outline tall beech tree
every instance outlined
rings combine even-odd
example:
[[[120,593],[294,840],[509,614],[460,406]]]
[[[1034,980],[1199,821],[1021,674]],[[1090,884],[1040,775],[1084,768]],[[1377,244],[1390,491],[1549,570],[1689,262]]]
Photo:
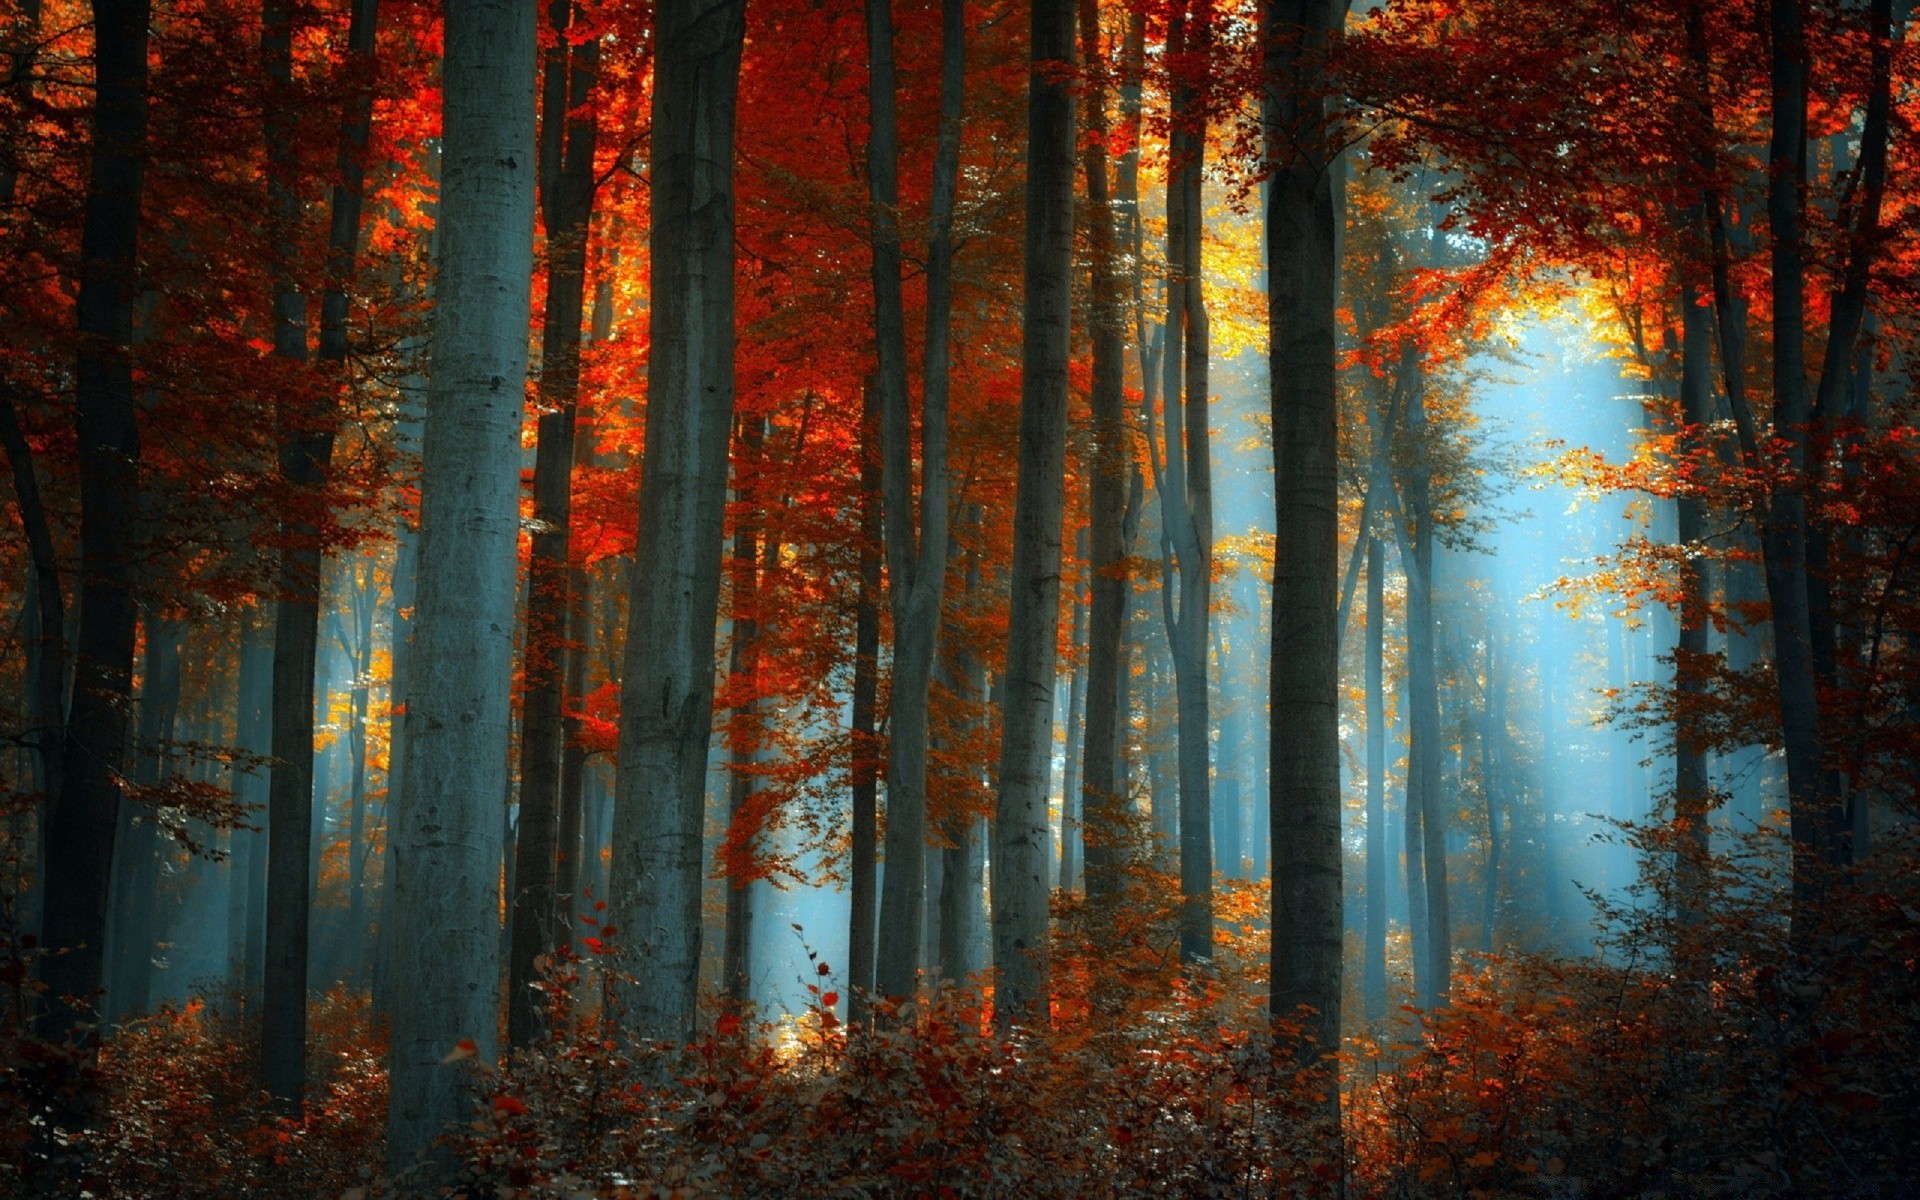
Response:
[[[422,464],[417,592],[404,726],[406,778],[389,840],[395,860],[393,970],[407,994],[392,1010],[387,1160],[391,1170],[407,1172],[468,1109],[466,1056],[491,1061],[498,1037],[501,804],[506,795],[524,388],[526,379],[536,164],[534,132],[537,14],[533,0],[447,0],[434,321]]]
[[[1051,835],[1048,814],[1062,545],[1073,243],[1075,96],[1070,74],[1075,61],[1073,0],[1035,0],[1031,14],[1028,127],[1021,410],[1006,670],[1002,685],[1002,740],[991,849],[993,962],[998,974],[994,1019],[1003,1028],[1047,1018],[1048,900]]]
[[[734,400],[734,122],[744,30],[744,0],[663,0],[656,8],[649,237],[652,277],[645,442],[621,696],[618,773],[610,884],[613,917],[644,986],[627,990],[623,1020],[634,1032],[649,1038],[685,1039],[696,1021],[702,929],[703,830],[728,459]]]
[[[1338,558],[1335,333],[1338,222],[1332,186],[1322,67],[1346,11],[1340,0],[1267,0],[1262,9],[1264,151],[1269,180],[1266,220],[1271,407],[1276,508],[1271,677],[1272,1013],[1279,1020],[1303,1019],[1313,1044],[1308,1063],[1340,1045],[1342,880],[1337,631]],[[1340,1135],[1336,1119],[1322,1133],[1337,1144]],[[1326,1079],[1328,1104],[1337,1114],[1338,1096]]]
[[[545,255],[547,282],[538,395],[541,407],[534,474],[535,529],[529,567],[520,748],[520,814],[516,840],[509,978],[509,1038],[519,1046],[539,1032],[541,1004],[534,987],[536,958],[566,938],[574,897],[556,893],[559,858],[577,852],[561,843],[561,808],[578,800],[562,789],[566,734],[567,674],[578,651],[567,643],[577,578],[569,559],[572,497],[588,241],[592,212],[598,120],[590,107],[598,57],[598,38],[569,33],[580,14],[571,0],[557,0],[547,7],[555,42],[545,53],[539,152],[539,202],[546,230]]]
[[[298,1103],[305,1084],[306,1022],[314,769],[314,678],[318,650],[327,486],[340,410],[337,401],[307,412],[298,402],[321,393],[302,389],[285,398],[279,408],[279,467],[289,496],[277,574],[271,728],[272,764],[268,798],[266,940],[261,1066],[263,1085],[280,1102]],[[345,385],[349,354],[349,297],[361,233],[372,106],[377,0],[357,0],[352,4],[344,74],[348,85],[340,120],[321,311],[320,358],[339,375],[330,385]],[[269,235],[273,256],[273,349],[276,357],[297,364],[307,358],[307,306],[293,273],[300,205],[291,123],[293,8],[282,0],[269,0],[263,7],[261,53],[270,92],[265,119]]]
[[[908,388],[903,304],[894,39],[891,0],[867,0],[870,129],[868,159],[881,437],[884,534],[894,636],[888,705],[887,824],[875,987],[882,996],[912,997],[923,951],[930,689],[937,653],[949,544],[948,419],[954,204],[957,185],[964,82],[964,6],[961,0],[942,0],[940,118],[934,164],[926,268],[928,290],[921,409],[921,462],[917,529],[914,517],[913,423]]]
[[[1212,878],[1211,741],[1208,676],[1212,567],[1212,474],[1208,395],[1209,342],[1201,257],[1205,209],[1202,194],[1206,126],[1204,103],[1193,80],[1205,78],[1212,47],[1210,2],[1181,0],[1169,15],[1167,48],[1172,72],[1167,190],[1167,304],[1162,345],[1163,431],[1150,455],[1160,508],[1162,617],[1175,678],[1178,745],[1179,853],[1182,907],[1179,944],[1184,961],[1211,959],[1213,934]]]
[[[62,1040],[89,1030],[88,1016],[102,985],[110,880],[127,743],[137,617],[134,583],[134,527],[140,492],[141,450],[131,353],[148,120],[148,49],[151,6],[148,0],[94,0],[94,94],[80,255],[74,413],[79,461],[80,539],[79,615],[59,791],[46,810],[43,858],[46,874],[41,934],[45,996],[39,1022],[42,1036]]]
[[[1086,887],[1089,898],[1107,897],[1116,890],[1126,798],[1120,768],[1127,714],[1122,701],[1125,629],[1131,589],[1125,571],[1131,448],[1125,421],[1125,335],[1129,316],[1121,273],[1122,236],[1110,168],[1099,5],[1096,0],[1079,0],[1079,38],[1090,81],[1084,94],[1087,136],[1081,140],[1087,202],[1091,363],[1090,394],[1094,460],[1089,486],[1089,536],[1086,688],[1078,835],[1083,843]],[[1125,125],[1128,164],[1137,179],[1138,80],[1130,88],[1133,97]],[[1124,36],[1130,48],[1137,39],[1142,17],[1131,13]],[[1130,194],[1126,220],[1137,225],[1137,195]]]

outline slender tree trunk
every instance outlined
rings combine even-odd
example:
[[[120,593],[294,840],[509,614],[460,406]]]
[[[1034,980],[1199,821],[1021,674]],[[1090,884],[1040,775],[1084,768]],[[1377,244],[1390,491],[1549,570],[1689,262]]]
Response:
[[[686,1039],[695,1026],[702,927],[703,827],[729,444],[733,415],[734,121],[746,0],[665,0],[657,6],[650,239],[652,266],[651,349],[639,526],[632,581],[623,678],[619,762],[611,872],[612,910],[643,986],[627,990],[623,1020],[632,1031],[649,1039]]]
[[[332,452],[332,414],[308,411],[291,388],[277,406],[280,475],[288,491],[277,582],[270,791],[268,821],[267,934],[261,1056],[261,1084],[282,1107],[297,1107],[304,1092],[310,895],[313,884],[314,699],[323,552],[318,507]],[[267,225],[272,258],[273,354],[291,365],[308,360],[306,302],[293,277],[300,212],[291,124],[293,8],[289,0],[265,0],[259,49],[268,84],[263,133],[267,158]]]
[[[171,849],[151,804],[124,795],[121,802],[120,849],[113,888],[111,943],[114,951],[105,1009],[115,1020],[146,1011],[151,1001],[154,953],[160,936],[160,857]],[[133,784],[142,789],[156,788],[170,773],[166,744],[173,738],[181,697],[183,622],[149,614],[145,621],[143,658],[134,751]]]
[[[1494,952],[1499,890],[1504,851],[1501,826],[1502,810],[1496,779],[1496,746],[1501,720],[1496,697],[1494,635],[1489,629],[1483,653],[1483,688],[1479,754],[1482,796],[1488,832],[1488,849],[1486,861],[1481,926],[1481,949],[1488,953]]]
[[[1342,909],[1336,612],[1338,571],[1335,321],[1338,223],[1328,171],[1332,152],[1318,148],[1324,102],[1315,83],[1316,58],[1336,37],[1345,6],[1332,0],[1265,0],[1262,19],[1267,49],[1263,111],[1271,176],[1267,221],[1272,423],[1275,459],[1276,537],[1271,672],[1272,1014],[1281,1020],[1303,1017],[1314,1044],[1304,1061],[1314,1063],[1340,1046]],[[1328,1080],[1328,1143],[1339,1145],[1337,1088]]]
[[[264,933],[265,836],[258,826],[266,809],[266,781],[258,770],[235,771],[231,785],[236,800],[247,808],[252,828],[233,830],[233,854],[230,875],[234,894],[230,899],[230,968],[245,1004],[257,1001]],[[244,754],[265,756],[269,750],[272,651],[267,629],[248,614],[241,637],[236,727],[236,742]]]
[[[366,853],[368,715],[372,677],[374,597],[375,574],[369,561],[365,578],[355,581],[355,591],[351,599],[355,617],[354,674],[350,696],[350,734],[351,768],[348,849],[349,886],[346,949],[348,960],[344,981],[357,988],[361,982],[366,958],[366,922],[364,898]]]
[[[0,392],[0,445],[7,454],[19,517],[28,546],[32,572],[35,635],[31,676],[33,737],[39,766],[38,790],[48,799],[59,794],[65,710],[65,607],[51,527],[40,490],[33,454],[20,423],[12,394]],[[0,208],[11,205],[10,194]],[[38,24],[36,3],[33,27]]]
[[[1047,953],[1049,828],[1047,806],[1056,662],[1068,381],[1074,186],[1073,0],[1035,0],[1032,11],[1029,85],[1022,396],[1001,750],[992,850],[994,965],[999,974],[994,1009],[1000,1028],[1048,1021]]]
[[[531,0],[447,0],[443,86],[444,119],[433,352],[422,468],[417,598],[404,725],[405,778],[389,841],[396,861],[392,937],[394,996],[387,1157],[392,1172],[412,1168],[450,1123],[468,1117],[470,1065],[456,1060],[459,1046],[490,1062],[497,1042],[501,833],[498,813],[507,789],[521,438],[532,266],[536,10]]]
[[[94,0],[95,88],[77,306],[76,421],[80,509],[80,614],[58,797],[48,808],[44,834],[45,896],[42,911],[42,981],[45,991],[39,1024],[43,1037],[64,1041],[76,1034],[90,1044],[97,1035],[87,1016],[102,986],[103,949],[133,670],[137,610],[133,594],[134,522],[138,506],[141,447],[134,399],[131,348],[146,132],[150,0]],[[56,1126],[84,1120],[94,1095],[86,1085],[57,1103]]]
[[[1385,804],[1386,754],[1384,688],[1384,547],[1369,529],[1361,529],[1366,542],[1367,595],[1365,649],[1367,803],[1365,882],[1367,900],[1363,975],[1363,999],[1365,1018],[1370,1025],[1386,1015],[1388,994],[1386,967],[1387,894],[1388,858]]]
[[[1770,46],[1770,121],[1768,211],[1772,276],[1774,432],[1781,444],[1788,477],[1771,495],[1764,532],[1766,579],[1774,630],[1775,666],[1787,763],[1790,829],[1795,849],[1793,872],[1797,913],[1824,892],[1826,868],[1844,861],[1850,839],[1834,780],[1826,766],[1807,577],[1808,475],[1812,412],[1806,369],[1804,197],[1808,67],[1801,0],[1769,0]]]
[[[759,626],[761,536],[756,475],[762,466],[765,421],[757,416],[743,419],[736,457],[735,499],[742,512],[736,519],[730,565],[732,600],[729,691],[736,697],[728,717],[729,767],[727,815],[729,832],[722,864],[727,880],[723,951],[722,988],[729,1002],[743,1009],[751,1000],[751,953],[754,842],[757,830],[746,826],[758,775],[755,768],[761,741],[759,689]]]
[[[849,972],[849,1022],[856,1026],[865,1023],[875,982],[875,953],[877,898],[877,813],[878,769],[876,735],[882,570],[882,518],[879,391],[870,384],[864,388],[860,455],[860,550],[856,613],[855,663],[851,702],[852,781],[851,806]]]
[[[1704,711],[1708,645],[1708,582],[1704,563],[1692,554],[1706,539],[1706,502],[1698,494],[1682,493],[1676,500],[1676,535],[1684,554],[1680,561],[1681,589],[1675,687],[1680,709],[1675,718],[1675,815],[1683,842],[1677,850],[1677,902],[1682,922],[1694,921],[1701,913],[1703,874],[1710,845],[1711,788],[1705,743],[1695,725]],[[1697,286],[1690,279],[1682,287],[1681,455],[1690,459],[1701,450],[1700,434],[1712,419],[1712,340],[1709,310],[1700,305]]]
[[[1060,834],[1058,887],[1068,892],[1074,888],[1079,870],[1081,823],[1080,742],[1083,736],[1087,665],[1083,660],[1076,660],[1072,669],[1066,718]],[[1086,644],[1087,604],[1080,589],[1076,588],[1070,630],[1070,644],[1078,655]],[[1078,537],[1078,558],[1083,563],[1089,560],[1089,529],[1083,526]]]
[[[870,138],[868,152],[880,409],[885,538],[894,638],[888,720],[888,815],[876,981],[880,993],[893,998],[911,998],[922,956],[929,692],[936,655],[947,558],[948,523],[947,422],[953,209],[957,177],[964,63],[964,12],[957,0],[944,0],[941,120],[933,179],[919,523],[914,522],[912,422],[908,391],[902,296],[895,80],[891,0],[869,0],[866,7],[870,70]]]
[[[545,256],[548,276],[539,386],[541,401],[534,479],[535,532],[532,538],[523,663],[524,684],[520,749],[520,825],[516,842],[509,959],[509,1039],[523,1046],[543,1032],[543,1014],[535,984],[537,958],[561,940],[556,893],[557,860],[566,852],[560,840],[567,670],[575,651],[566,642],[576,575],[569,562],[572,490],[587,247],[593,197],[593,164],[597,127],[590,103],[597,62],[597,41],[590,38],[572,46],[567,31],[574,17],[572,0],[553,0],[548,7],[556,42],[546,53],[539,149],[540,203],[546,229]]]
[[[1451,932],[1445,840],[1445,807],[1442,774],[1442,743],[1433,587],[1434,534],[1423,383],[1415,379],[1408,397],[1408,432],[1416,448],[1402,491],[1406,521],[1412,525],[1410,545],[1402,550],[1408,565],[1408,700],[1409,704],[1408,799],[1411,828],[1417,831],[1426,937],[1423,948],[1416,948],[1416,988],[1421,1006],[1432,1009],[1445,1003],[1451,976]],[[1419,364],[1411,354],[1403,359],[1402,370],[1419,372]]]
[[[1175,684],[1181,893],[1180,950],[1186,963],[1210,959],[1212,952],[1212,832],[1209,755],[1211,732],[1207,675],[1211,592],[1211,467],[1207,407],[1208,334],[1202,288],[1202,175],[1205,141],[1203,98],[1185,81],[1210,52],[1209,6],[1182,2],[1171,11],[1168,28],[1168,51],[1176,77],[1171,100],[1167,194],[1167,307],[1164,348],[1164,469],[1155,472],[1162,536],[1162,613]]]

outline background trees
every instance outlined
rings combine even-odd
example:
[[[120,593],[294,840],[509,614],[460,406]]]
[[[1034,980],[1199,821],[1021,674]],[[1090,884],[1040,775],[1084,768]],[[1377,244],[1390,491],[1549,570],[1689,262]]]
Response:
[[[1905,18],[1891,6],[1777,0],[1766,24],[1706,6],[1403,0],[1364,12],[1282,2],[788,5],[512,7],[371,3],[164,0],[145,15],[54,0],[10,14],[0,102],[0,423],[16,537],[0,541],[0,597],[17,612],[0,672],[0,939],[9,1079],[53,1063],[30,1103],[117,1131],[102,1154],[35,1152],[100,1191],[161,1187],[135,1147],[270,1091],[284,1180],[233,1165],[251,1187],[345,1188],[322,1157],[365,1157],[389,1100],[388,1161],[404,1167],[449,1123],[472,1133],[439,1160],[516,1188],[641,1163],[734,1190],[880,1174],[963,1191],[1015,1141],[1056,1166],[1030,1188],[1283,1185],[1344,1161],[1356,1187],[1512,1186],[1429,1130],[1468,1130],[1538,1175],[1598,1171],[1599,1154],[1569,1134],[1513,1135],[1462,1063],[1497,1054],[1531,1112],[1637,1139],[1623,1096],[1687,1148],[1648,1176],[1692,1181],[1771,1152],[1790,1191],[1879,1156],[1908,1027],[1870,1032],[1860,1014],[1903,1009],[1914,692]],[[1714,1106],[1791,1095],[1772,1128],[1701,1118],[1674,1079],[1727,1080]],[[814,1138],[742,1098],[765,1094],[841,1122]],[[863,1102],[945,1130],[922,1146],[854,1111]],[[224,1125],[206,1155],[254,1154]]]

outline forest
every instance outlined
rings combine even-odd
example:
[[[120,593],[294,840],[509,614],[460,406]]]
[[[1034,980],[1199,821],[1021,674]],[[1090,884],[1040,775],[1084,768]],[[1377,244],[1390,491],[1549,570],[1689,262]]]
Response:
[[[1920,69],[1903,0],[0,0],[0,1195],[73,1198],[1232,1197],[1920,1197],[1920,426]]]

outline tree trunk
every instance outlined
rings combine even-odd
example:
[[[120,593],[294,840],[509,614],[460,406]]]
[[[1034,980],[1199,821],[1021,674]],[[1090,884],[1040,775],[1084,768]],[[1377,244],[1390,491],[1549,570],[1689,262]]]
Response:
[[[1445,810],[1441,757],[1443,753],[1432,576],[1435,547],[1423,383],[1416,378],[1409,392],[1407,427],[1415,449],[1401,494],[1405,505],[1405,523],[1412,526],[1410,545],[1402,550],[1408,564],[1407,663],[1409,715],[1408,788],[1409,822],[1420,852],[1425,940],[1415,951],[1416,990],[1421,1007],[1436,1008],[1445,1003],[1451,976],[1451,931],[1445,839]],[[1411,353],[1403,357],[1402,371],[1420,371],[1418,360]]]
[[[763,462],[764,418],[743,418],[736,461],[735,499],[742,513],[736,519],[730,565],[732,601],[729,689],[736,697],[728,717],[729,764],[727,849],[721,859],[727,883],[723,951],[722,988],[728,1002],[741,1009],[751,1002],[751,950],[754,841],[758,830],[746,828],[758,774],[755,768],[762,735],[759,699],[759,619],[761,535],[755,477]],[[777,547],[769,545],[769,558],[777,558]]]
[[[923,401],[920,521],[916,531],[914,517],[911,409],[908,393],[901,278],[896,97],[891,0],[868,0],[866,7],[870,71],[870,137],[868,151],[881,434],[885,538],[894,638],[888,719],[887,826],[876,981],[880,994],[901,999],[913,997],[923,951],[929,689],[936,655],[947,558],[948,523],[947,420],[953,210],[957,178],[964,77],[964,12],[959,0],[944,0],[941,117],[933,180]]]
[[[1276,538],[1271,673],[1272,1014],[1279,1019],[1304,1018],[1313,1046],[1302,1051],[1308,1064],[1339,1048],[1342,921],[1336,605],[1338,570],[1335,320],[1338,224],[1328,170],[1331,153],[1317,148],[1324,102],[1315,81],[1315,58],[1336,36],[1345,6],[1333,0],[1267,0],[1263,10],[1267,81],[1262,103],[1271,176],[1267,221],[1272,421],[1275,460]],[[1330,1144],[1338,1147],[1337,1092],[1329,1080]]]
[[[151,1001],[154,952],[160,936],[160,858],[172,849],[150,802],[123,795],[121,806],[119,856],[115,871],[110,938],[113,952],[105,1009],[116,1020],[146,1011]],[[137,788],[154,789],[170,774],[167,745],[172,740],[180,702],[184,622],[148,614],[144,624],[144,650],[135,739],[133,781]]]
[[[1706,567],[1692,552],[1708,537],[1706,502],[1699,494],[1683,493],[1676,498],[1676,538],[1684,553],[1680,560],[1681,586],[1679,632],[1675,658],[1676,715],[1674,732],[1675,762],[1674,808],[1682,843],[1677,849],[1676,901],[1681,922],[1692,923],[1702,912],[1705,866],[1710,847],[1709,817],[1712,800],[1705,744],[1696,727],[1705,705],[1709,618]],[[1690,279],[1683,284],[1680,299],[1682,310],[1681,457],[1690,460],[1701,449],[1701,435],[1712,418],[1712,343],[1709,311],[1699,303],[1698,287]]]
[[[1486,860],[1481,925],[1481,949],[1488,954],[1494,952],[1499,890],[1504,851],[1501,828],[1502,810],[1496,782],[1496,742],[1502,720],[1496,699],[1494,634],[1489,628],[1483,652],[1483,685],[1479,756],[1482,796],[1488,832],[1488,848]]]
[[[264,819],[266,782],[258,770],[234,771],[231,786],[236,801],[248,809],[248,819],[256,827],[233,830],[230,875],[233,894],[230,898],[230,965],[232,978],[245,1004],[256,1002],[264,944],[265,836],[257,823]],[[235,739],[242,754],[265,756],[269,750],[272,652],[267,630],[248,614],[241,638]]]
[[[848,1020],[855,1026],[865,1023],[874,986],[877,897],[877,818],[878,762],[875,754],[882,573],[882,519],[879,392],[871,383],[864,388],[860,451],[860,542],[854,675],[851,702],[851,804],[849,972]]]
[[[355,615],[354,674],[350,695],[350,728],[351,776],[349,793],[348,878],[348,913],[346,939],[347,966],[343,980],[356,989],[361,982],[366,955],[366,921],[364,899],[366,853],[368,714],[372,681],[374,594],[376,579],[372,563],[367,560],[365,578],[356,578],[351,602]]]
[[[483,1063],[494,1058],[498,1020],[501,823],[509,740],[521,442],[532,266],[536,12],[531,0],[447,0],[443,86],[444,123],[433,345],[422,469],[417,597],[404,726],[405,778],[389,841],[396,859],[392,941],[394,996],[387,1159],[391,1171],[410,1169],[451,1122],[467,1119],[469,1065],[449,1056],[464,1045]],[[429,1172],[447,1169],[440,1157]]]
[[[1202,177],[1206,123],[1201,98],[1184,79],[1211,51],[1206,4],[1173,8],[1168,24],[1168,53],[1177,76],[1171,99],[1167,193],[1167,308],[1164,339],[1164,470],[1154,472],[1162,526],[1162,613],[1175,684],[1181,893],[1180,946],[1185,963],[1212,958],[1212,832],[1209,753],[1211,734],[1207,671],[1210,621],[1212,537],[1210,440],[1207,419],[1208,329],[1202,289]]]
[[[1384,693],[1384,554],[1381,540],[1364,527],[1359,534],[1366,539],[1367,592],[1365,662],[1367,801],[1365,885],[1367,899],[1363,973],[1363,1010],[1369,1026],[1382,1018],[1387,1010],[1386,950],[1388,853],[1386,831],[1385,794],[1386,751]]]
[[[140,487],[140,443],[134,399],[131,347],[147,118],[149,0],[94,0],[95,88],[77,306],[76,416],[77,460],[88,465],[80,474],[80,612],[59,795],[48,807],[44,836],[45,896],[42,911],[42,1036],[61,1041],[77,1034],[90,1043],[97,1036],[87,1017],[102,986],[103,948],[132,682],[136,621],[133,581],[134,523]],[[62,1104],[57,1126],[84,1119],[93,1094],[83,1089]]]
[[[645,446],[634,569],[625,656],[611,882],[612,909],[643,987],[627,989],[623,1022],[648,1039],[688,1039],[696,1021],[702,924],[703,826],[729,443],[733,414],[734,117],[744,28],[744,0],[665,0],[657,6],[650,237],[653,291]]]
[[[1077,735],[1083,729],[1087,666],[1084,661],[1076,661],[1072,668],[1066,719],[1060,827],[1058,888],[1069,892],[1074,888],[1079,869],[1079,850],[1081,839],[1081,786],[1079,774],[1080,760]],[[1072,608],[1070,644],[1079,654],[1086,641],[1087,603],[1080,589],[1076,587]],[[1084,564],[1089,558],[1089,529],[1083,526],[1078,537],[1079,558]]]
[[[543,1030],[542,1006],[535,990],[537,957],[552,950],[564,933],[557,923],[556,874],[560,854],[559,815],[566,736],[566,687],[568,664],[575,652],[566,642],[575,572],[569,564],[571,507],[587,245],[592,207],[597,123],[589,105],[597,62],[597,41],[590,38],[572,46],[566,32],[573,18],[572,0],[553,0],[548,9],[557,41],[546,53],[539,163],[540,202],[546,230],[547,287],[539,387],[541,405],[534,477],[535,532],[532,537],[523,665],[519,832],[516,841],[509,960],[509,1039],[524,1046]]]
[[[1031,23],[1021,409],[1001,751],[992,850],[994,965],[999,974],[994,1009],[999,1028],[1048,1021],[1047,963],[1049,827],[1047,809],[1056,662],[1070,341],[1074,179],[1073,0],[1034,0]]]

